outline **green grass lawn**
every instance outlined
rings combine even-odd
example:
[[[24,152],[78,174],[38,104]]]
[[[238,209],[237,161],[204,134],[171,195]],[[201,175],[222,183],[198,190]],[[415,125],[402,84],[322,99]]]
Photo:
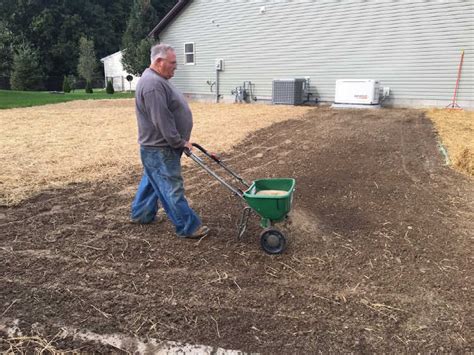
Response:
[[[64,102],[76,100],[101,99],[109,99],[130,98],[134,97],[134,93],[124,92],[116,92],[113,94],[107,94],[104,89],[94,89],[93,94],[88,94],[83,90],[77,90],[73,93],[55,93],[45,92],[23,91],[0,90],[0,109],[6,109],[20,107],[27,107]]]

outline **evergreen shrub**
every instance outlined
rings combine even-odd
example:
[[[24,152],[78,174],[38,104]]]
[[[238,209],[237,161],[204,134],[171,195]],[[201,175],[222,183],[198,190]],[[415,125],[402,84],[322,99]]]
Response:
[[[71,91],[71,84],[69,78],[66,76],[64,76],[63,85],[63,92],[66,93],[70,93]]]
[[[106,91],[107,94],[114,94],[115,91],[112,83],[112,80],[108,80],[107,82]]]
[[[93,91],[92,86],[90,81],[88,81],[86,82],[85,91],[87,93],[93,93]]]

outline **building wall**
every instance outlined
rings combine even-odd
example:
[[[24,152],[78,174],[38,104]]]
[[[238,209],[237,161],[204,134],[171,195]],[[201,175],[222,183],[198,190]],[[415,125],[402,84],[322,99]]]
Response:
[[[159,36],[162,42],[172,44],[177,50],[179,67],[173,80],[176,86],[185,92],[203,97],[211,94],[207,81],[216,81],[215,58],[224,58],[225,70],[219,74],[220,93],[228,100],[234,100],[230,92],[245,81],[251,81],[255,86],[255,94],[259,100],[271,98],[272,79],[310,77],[311,92],[322,101],[334,101],[335,79],[376,79],[391,89],[389,104],[404,106],[445,106],[451,101],[456,81],[461,49],[465,50],[464,64],[457,101],[463,106],[474,107],[474,0],[378,0],[347,0],[343,1],[327,0],[264,1],[252,0],[245,1],[193,0]],[[196,65],[184,65],[184,42],[194,42],[196,50]]]
[[[104,65],[104,69],[105,83],[106,85],[108,80],[112,80],[113,82],[114,90],[119,91],[135,90],[136,84],[138,82],[138,78],[132,75],[133,77],[131,84],[126,80],[126,76],[130,74],[124,70],[121,60],[122,60],[122,52],[117,52],[106,57],[101,59]]]

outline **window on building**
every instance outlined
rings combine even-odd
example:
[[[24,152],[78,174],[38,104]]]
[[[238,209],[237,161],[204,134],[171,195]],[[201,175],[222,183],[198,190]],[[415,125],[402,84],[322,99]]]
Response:
[[[184,54],[185,64],[188,65],[194,65],[195,63],[195,46],[193,42],[189,42],[184,44]]]

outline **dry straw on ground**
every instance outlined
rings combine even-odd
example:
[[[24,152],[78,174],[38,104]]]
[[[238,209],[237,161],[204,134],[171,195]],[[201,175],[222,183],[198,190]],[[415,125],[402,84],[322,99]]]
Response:
[[[460,171],[468,174],[474,176],[474,111],[458,110],[433,109],[428,111],[428,116],[433,122],[441,138],[442,144],[447,148],[450,160],[455,168]]]
[[[133,98],[124,100],[78,101],[60,104],[18,109],[0,110],[0,159],[2,168],[0,172],[0,205],[13,205],[46,189],[64,186],[73,182],[89,182],[116,178],[137,170],[140,166],[136,136],[136,126]],[[190,103],[195,119],[193,140],[216,152],[223,152],[228,150],[251,132],[268,126],[274,123],[293,118],[300,118],[312,108],[285,106]],[[447,147],[452,160],[457,168],[474,176],[473,161],[473,112],[444,110],[430,110],[427,115],[434,121],[443,143]]]
[[[63,353],[78,354],[80,353],[79,350],[60,351],[51,345],[55,339],[49,341],[39,336],[23,336],[19,337],[13,337],[3,340],[0,339],[0,345],[6,349],[3,353],[8,355],[21,354],[33,354],[50,355]],[[6,344],[8,348],[2,344],[2,342]]]
[[[13,205],[45,189],[64,186],[73,182],[99,181],[118,177],[139,169],[140,164],[136,139],[137,133],[133,99],[81,101],[19,109],[0,110],[0,159],[2,167],[0,174],[0,205]],[[215,152],[226,151],[243,139],[248,133],[284,120],[302,117],[311,108],[283,106],[219,104],[191,103],[195,123],[192,139]]]

